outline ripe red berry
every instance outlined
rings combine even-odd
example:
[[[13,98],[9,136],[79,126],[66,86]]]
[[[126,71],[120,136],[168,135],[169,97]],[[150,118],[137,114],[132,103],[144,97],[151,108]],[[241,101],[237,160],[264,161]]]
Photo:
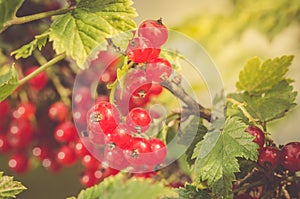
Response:
[[[87,87],[80,87],[75,89],[74,88],[73,95],[73,102],[76,107],[86,107],[90,106],[92,101],[91,92],[89,88]]]
[[[89,154],[89,151],[88,150],[81,139],[77,139],[74,144],[74,148],[75,152],[78,157],[84,157],[85,155]]]
[[[68,121],[65,122],[61,123],[60,123],[56,128],[54,132],[54,136],[57,141],[62,143],[66,142],[70,142],[75,140],[77,137],[77,132],[76,128],[72,122]]]
[[[0,153],[4,153],[8,152],[11,148],[10,144],[9,143],[6,135],[4,135],[0,134]]]
[[[61,164],[62,165],[66,166],[70,166],[74,164],[76,162],[77,158],[76,154],[74,150],[74,149],[69,146],[63,146],[57,151],[56,156],[56,158],[57,162]]]
[[[167,154],[167,148],[164,142],[157,138],[151,138],[153,139],[149,139],[149,141],[151,148],[151,157],[153,165],[157,165],[163,163],[165,161]]]
[[[4,100],[0,102],[0,118],[1,120],[7,116],[10,110],[10,105],[8,101],[9,100]]]
[[[249,133],[254,136],[255,136],[254,140],[252,141],[258,144],[260,148],[262,148],[264,144],[265,140],[265,135],[261,129],[255,126],[248,126],[248,127],[245,131]]]
[[[49,107],[48,114],[48,115],[51,120],[61,122],[65,120],[67,116],[68,112],[68,108],[67,105],[66,105],[62,102],[59,101],[54,103]]]
[[[90,170],[95,170],[99,168],[100,168],[101,164],[101,162],[90,154],[86,154],[88,155],[84,155],[82,158],[81,162],[84,167]]]
[[[281,153],[282,161],[281,163],[284,168],[292,172],[300,171],[300,142],[291,142],[287,144],[280,150],[282,150]]]
[[[280,160],[280,152],[277,148],[269,146],[262,148],[259,153],[258,160],[259,165],[267,169],[271,169],[275,168],[278,164]]]
[[[32,155],[39,159],[40,160],[42,160],[48,157],[50,154],[51,149],[49,147],[43,146],[35,146],[32,150]]]
[[[104,150],[104,157],[105,161],[109,166],[110,167],[114,169],[121,170],[129,166],[127,160],[124,155],[123,150],[122,150],[114,145],[115,144],[107,144]]]
[[[94,133],[102,133],[107,134],[112,132],[118,125],[120,121],[120,115],[118,111],[111,103],[103,101],[101,101],[93,106],[88,112],[87,114],[87,118],[88,128]]]
[[[107,140],[108,143],[112,143],[116,145],[118,148],[123,149],[127,148],[131,143],[132,136],[129,133],[129,132],[124,124],[120,124],[114,131],[106,136]]]
[[[21,153],[16,153],[9,158],[8,163],[9,168],[13,171],[17,173],[25,173],[29,168],[29,160],[27,156],[25,154]]]
[[[142,108],[136,107],[138,108],[131,109],[126,118],[126,123],[131,131],[137,132],[142,133],[140,132],[144,132],[149,128],[151,121],[151,117],[148,111]]]
[[[138,35],[144,37],[148,39],[154,47],[159,47],[165,43],[168,37],[168,31],[165,25],[163,24],[161,19],[157,20],[147,20],[140,24],[139,28],[138,29]]]
[[[73,117],[75,124],[82,126],[86,126],[86,117],[88,110],[87,108],[82,107],[78,107],[74,109],[73,112]]]
[[[134,96],[139,97],[144,97],[148,91],[149,91],[152,85],[152,80],[150,80],[147,76],[145,70],[133,69],[126,74],[124,82],[125,87],[127,92]]]
[[[13,109],[12,115],[14,119],[25,119],[23,120],[31,119],[35,116],[36,110],[36,109],[35,105],[29,102],[27,103],[23,103],[19,104],[19,105],[14,111]]]
[[[138,63],[142,63],[148,61],[150,56],[152,57],[152,46],[149,40],[143,37],[136,37],[129,41],[129,43],[127,49],[127,54],[128,58],[134,62]]]
[[[136,137],[132,139],[132,142],[130,146],[126,149],[124,153],[127,160],[132,166],[147,166],[152,163],[150,162],[152,161],[150,157],[151,150],[151,146],[149,142],[144,138],[142,138]]]
[[[42,162],[42,166],[49,171],[55,173],[59,172],[62,168],[62,165],[61,164],[57,162],[57,160],[52,157],[47,157],[43,159]]]
[[[26,148],[31,141],[33,133],[33,129],[31,123],[27,120],[20,120],[16,121],[12,121],[10,125],[9,131],[7,135],[7,138],[9,143],[13,148],[18,149],[22,149]]]
[[[89,187],[93,186],[98,183],[102,181],[103,177],[103,173],[99,170],[88,170],[84,171],[81,175],[80,180],[81,184],[85,187]]]
[[[172,72],[172,66],[169,62],[169,61],[163,58],[155,58],[157,59],[153,59],[147,63],[146,68],[146,72],[148,79],[150,79],[154,82],[155,82],[159,83],[164,81],[166,79],[164,78],[169,78]]]
[[[45,71],[43,71],[41,72],[31,79],[29,81],[30,86],[35,89],[38,90],[40,90],[44,88],[48,81],[48,77]],[[40,67],[37,66],[33,66],[29,68],[25,71],[25,75],[28,75]]]

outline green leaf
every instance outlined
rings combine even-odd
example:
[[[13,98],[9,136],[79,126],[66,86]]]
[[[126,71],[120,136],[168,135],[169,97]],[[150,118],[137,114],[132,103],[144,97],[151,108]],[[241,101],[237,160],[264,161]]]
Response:
[[[15,69],[13,65],[6,74],[0,76],[0,102],[9,96],[18,86],[18,77]]]
[[[276,84],[280,81],[284,79],[284,77],[288,70],[289,65],[290,66],[294,56],[281,56],[283,57],[273,59],[269,59],[262,63],[261,63],[260,59],[256,57],[248,61],[239,75],[239,80],[236,85],[237,89],[241,91],[246,91],[250,93],[262,93],[272,88]]]
[[[125,179],[123,174],[119,173],[118,175],[106,178],[104,181],[97,185],[82,191],[78,195],[77,199],[97,199],[101,198],[110,199],[118,199],[122,198],[139,199],[141,198],[146,199],[151,199],[165,197],[169,197],[176,196],[176,194],[171,188],[165,187],[160,183],[152,181],[148,179],[135,178],[131,178],[127,180]]]
[[[29,43],[16,50],[11,53],[12,57],[14,55],[16,59],[22,58],[26,58],[32,55],[32,52],[36,49],[41,50],[46,44],[49,36],[49,32],[48,31],[40,35],[35,36],[35,39]]]
[[[248,93],[243,93],[229,94],[228,97],[232,98],[241,103],[246,103],[245,108],[254,119],[258,119],[262,123],[271,121],[282,117],[291,109],[296,105],[295,103],[297,92],[293,91],[293,87],[290,85],[288,80],[282,80],[276,84],[268,91],[258,96],[258,95],[253,96]],[[242,112],[237,108],[229,104],[227,111],[227,115],[233,115],[238,116],[242,118],[244,117]]]
[[[175,189],[178,194],[178,196],[176,197],[166,197],[162,199],[209,199],[213,198],[211,196],[207,191],[199,189],[196,187],[192,185],[188,184],[186,184],[184,188]]]
[[[208,185],[212,190],[212,192],[222,197],[226,197],[230,194],[232,183],[235,179],[235,173],[240,171],[237,157],[248,159],[255,161],[257,158],[257,153],[258,145],[253,142],[254,137],[251,135],[244,132],[247,127],[248,126],[236,117],[226,119],[223,129],[220,131],[209,132],[204,136],[204,140],[198,143],[193,155],[196,159],[193,170],[196,176],[196,183],[200,184],[201,182],[206,181]]]
[[[132,19],[136,16],[135,10],[132,6],[132,0],[81,0],[78,4],[76,9],[73,10],[66,14],[54,17],[54,20],[51,26],[50,41],[53,41],[53,46],[57,53],[66,52],[66,55],[72,57],[80,68],[85,68],[84,64],[87,59],[95,48],[101,46],[100,48],[106,48],[107,38],[112,38],[116,35],[134,29],[136,26]]]
[[[16,194],[17,195],[23,191],[27,189],[27,188],[20,183],[21,182],[14,181],[13,177],[9,176],[3,176],[3,172],[0,172],[0,198],[3,199],[16,198]]]
[[[0,0],[0,33],[4,31],[8,26],[5,23],[12,19],[16,17],[16,15],[15,17],[17,11],[21,6],[23,4],[24,0]]]
[[[187,162],[191,167],[194,163],[196,158],[192,158],[193,152],[196,145],[198,143],[202,140],[207,131],[207,128],[201,123],[200,122],[198,117],[195,117],[190,123],[188,126],[186,126],[184,130],[181,131],[184,132],[185,132],[179,140],[177,144],[186,145],[190,144],[188,148],[185,153],[186,153],[186,158]]]

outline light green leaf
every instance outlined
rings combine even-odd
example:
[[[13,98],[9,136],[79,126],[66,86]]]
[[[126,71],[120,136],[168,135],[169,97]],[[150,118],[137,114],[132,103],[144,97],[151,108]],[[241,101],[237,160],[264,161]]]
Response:
[[[106,178],[104,181],[97,185],[82,191],[78,195],[77,199],[97,199],[101,198],[110,199],[118,199],[122,198],[139,199],[141,198],[146,199],[153,199],[158,198],[165,197],[169,196],[170,197],[178,195],[170,188],[165,187],[160,183],[152,181],[148,179],[136,178],[131,178],[125,181],[124,175],[122,173],[118,174],[118,175]]]
[[[0,76],[0,102],[9,96],[18,86],[18,77],[15,69],[13,65],[6,74]]]
[[[16,15],[15,17],[17,11],[21,6],[23,4],[24,0],[0,0],[0,33],[4,31],[8,26],[5,23],[12,19],[16,17]]]
[[[251,135],[244,132],[247,127],[248,126],[236,117],[226,119],[224,127],[221,131],[208,132],[204,137],[204,140],[198,143],[193,155],[196,159],[193,170],[196,175],[196,182],[199,183],[206,181],[208,185],[212,190],[215,193],[220,196],[225,197],[230,194],[232,183],[235,179],[235,173],[239,171],[239,166],[237,158],[240,157],[255,161],[257,158],[257,153],[258,145],[253,142],[254,137]],[[208,150],[207,148],[207,143],[211,144]]]
[[[165,197],[162,199],[210,199],[213,197],[205,190],[198,189],[198,188],[192,185],[188,184],[186,184],[184,188],[182,188],[176,189],[177,194],[178,192],[178,197]]]
[[[66,51],[66,55],[72,57],[80,68],[85,68],[84,63],[90,55],[92,50],[100,45],[105,48],[107,43],[106,38],[112,38],[116,35],[134,29],[136,26],[132,19],[136,16],[135,10],[132,6],[132,0],[81,0],[78,4],[76,9],[73,10],[66,14],[54,17],[54,20],[51,26],[50,41],[53,41],[53,47],[58,54]]]
[[[258,119],[260,123],[261,122],[268,122],[282,117],[291,109],[296,105],[295,103],[297,92],[293,91],[293,87],[290,85],[288,80],[282,80],[272,87],[273,88],[259,96],[253,96],[246,93],[241,93],[231,94],[227,96],[236,100],[241,103],[246,103],[245,108],[254,119]],[[238,116],[242,118],[244,117],[242,111],[235,107],[233,107],[230,103],[227,110],[227,115],[234,115]]]
[[[12,57],[14,55],[16,59],[22,58],[26,58],[30,56],[31,56],[32,52],[36,49],[41,50],[46,44],[49,36],[49,32],[48,31],[40,35],[35,36],[35,39],[29,43],[16,50],[11,53]]]
[[[239,80],[236,85],[237,89],[241,91],[246,91],[250,93],[262,93],[272,88],[276,84],[280,81],[284,79],[284,77],[288,70],[289,65],[290,66],[294,56],[281,56],[283,57],[273,59],[269,59],[262,63],[258,57],[254,58],[248,61],[239,75]]]
[[[17,195],[23,191],[27,189],[27,188],[20,183],[21,182],[14,181],[13,177],[9,176],[3,176],[3,172],[0,172],[0,197],[1,199],[5,199],[16,198],[16,194]]]

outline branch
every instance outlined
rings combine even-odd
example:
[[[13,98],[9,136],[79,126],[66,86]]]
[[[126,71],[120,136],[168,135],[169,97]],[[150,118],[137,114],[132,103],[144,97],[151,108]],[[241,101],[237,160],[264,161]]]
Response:
[[[165,78],[164,82],[161,83],[162,86],[169,90],[169,91],[183,102],[184,102],[187,107],[183,108],[183,113],[185,116],[194,115],[198,116],[210,122],[211,122],[216,119],[212,117],[210,110],[207,109],[198,103],[189,95],[186,92],[182,87],[181,84],[181,80],[180,76],[177,76],[172,79]]]

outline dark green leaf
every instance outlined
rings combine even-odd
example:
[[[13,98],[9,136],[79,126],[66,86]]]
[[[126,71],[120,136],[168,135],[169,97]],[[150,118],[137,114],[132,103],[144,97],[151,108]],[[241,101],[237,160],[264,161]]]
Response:
[[[284,79],[284,77],[288,70],[289,65],[290,66],[294,56],[281,56],[283,57],[273,59],[269,59],[262,63],[258,57],[254,58],[248,61],[239,75],[239,80],[236,85],[238,90],[242,91],[246,91],[251,94],[262,93],[272,88],[276,84],[280,81]]]
[[[17,11],[21,6],[23,4],[24,0],[0,0],[0,33],[4,31],[7,27],[7,26],[5,23],[12,19],[16,17],[16,15],[15,17]]]
[[[16,198],[16,194],[17,195],[23,191],[27,189],[27,188],[20,183],[21,182],[14,181],[13,177],[9,176],[3,176],[3,172],[0,172],[0,197],[1,199],[5,199]]]
[[[66,14],[54,17],[54,20],[51,26],[50,41],[53,41],[53,46],[58,54],[64,52],[69,56],[76,60],[77,65],[81,68],[88,67],[84,65],[88,58],[94,59],[90,57],[91,53],[96,47],[100,50],[106,48],[107,43],[106,39],[133,29],[135,28],[135,22],[131,19],[137,15],[132,5],[132,0],[82,0],[78,3],[77,8]]]
[[[194,170],[196,177],[196,182],[199,183],[206,181],[208,185],[212,190],[213,192],[220,196],[225,197],[230,194],[232,183],[235,179],[235,173],[239,171],[239,166],[237,158],[240,157],[256,161],[257,157],[257,151],[258,145],[253,142],[254,137],[251,135],[244,132],[247,127],[246,124],[241,122],[238,118],[234,117],[226,120],[224,127],[222,131],[209,132],[204,136],[204,140],[198,143],[193,155],[196,159],[193,170]]]
[[[18,79],[16,71],[14,67],[15,66],[12,66],[9,71],[5,74],[0,76],[0,102],[9,96],[18,86]]]

